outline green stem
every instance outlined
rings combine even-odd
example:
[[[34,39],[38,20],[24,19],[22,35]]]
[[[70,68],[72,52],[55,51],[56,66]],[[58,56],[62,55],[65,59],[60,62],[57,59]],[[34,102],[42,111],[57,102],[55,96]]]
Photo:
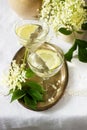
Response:
[[[72,25],[72,32],[74,36],[74,39],[76,39],[76,36],[75,31]]]
[[[73,30],[74,39],[76,39],[76,35],[74,31]]]
[[[27,56],[29,49],[25,47],[25,52],[23,60],[23,64],[26,62],[27,58]]]

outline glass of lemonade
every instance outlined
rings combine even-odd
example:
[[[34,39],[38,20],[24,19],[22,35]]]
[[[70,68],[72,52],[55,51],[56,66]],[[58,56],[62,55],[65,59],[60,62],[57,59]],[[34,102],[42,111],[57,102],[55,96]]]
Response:
[[[31,52],[43,43],[44,43],[45,39],[46,41],[46,37],[47,35],[49,30],[47,24],[42,21],[36,20],[37,19],[33,20],[22,20],[18,21],[15,27],[15,32],[17,36],[20,43],[21,44],[25,47],[29,49],[30,49]]]
[[[55,75],[61,68],[64,62],[64,56],[63,52],[58,46],[50,44],[51,43],[44,42],[46,43],[44,43],[33,52],[29,55],[28,54],[27,61],[28,63],[33,72],[40,77],[44,79],[42,80],[46,80]]]

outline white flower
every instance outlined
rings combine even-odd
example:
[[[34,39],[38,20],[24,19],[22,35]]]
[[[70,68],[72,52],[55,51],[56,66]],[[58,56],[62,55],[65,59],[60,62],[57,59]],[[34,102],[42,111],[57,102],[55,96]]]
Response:
[[[83,8],[86,5],[84,0],[50,0],[52,1],[48,0],[44,0],[42,7],[41,14],[41,19],[46,20],[44,21],[48,22],[48,24],[52,26],[56,33],[58,33],[59,28],[64,27],[70,30],[71,29],[73,28],[74,32],[75,31],[81,30],[81,27],[83,23],[87,22],[87,10]]]
[[[8,74],[8,76],[7,74],[5,78],[4,79],[4,83],[10,88],[8,89],[12,89],[15,90],[16,88],[21,89],[22,88],[22,84],[21,83],[26,81],[26,71],[24,70],[25,64],[18,65],[15,60],[13,60],[10,67]]]

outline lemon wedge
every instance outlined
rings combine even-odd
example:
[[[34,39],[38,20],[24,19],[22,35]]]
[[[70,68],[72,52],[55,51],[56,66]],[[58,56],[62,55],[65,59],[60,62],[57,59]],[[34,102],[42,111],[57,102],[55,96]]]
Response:
[[[17,35],[23,39],[29,39],[30,35],[35,32],[38,27],[38,25],[35,25],[27,24],[25,25],[19,26],[16,30]]]
[[[41,49],[39,50],[37,50],[36,53],[45,63],[46,65],[49,69],[50,70],[54,69],[60,65],[61,64],[61,60],[57,53],[51,50]]]

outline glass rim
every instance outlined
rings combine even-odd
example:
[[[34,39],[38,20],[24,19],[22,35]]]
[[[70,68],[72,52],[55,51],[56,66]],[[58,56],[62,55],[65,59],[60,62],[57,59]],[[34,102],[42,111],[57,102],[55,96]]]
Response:
[[[21,20],[17,21],[15,25],[14,26],[15,33],[17,37],[21,40],[26,42],[27,41],[29,40],[24,38],[23,38],[17,34],[17,33],[16,29],[20,26],[28,24],[36,25],[40,25],[44,31],[44,33],[43,37],[45,37],[49,32],[49,27],[46,23],[46,22],[41,20],[35,19],[31,20]]]

